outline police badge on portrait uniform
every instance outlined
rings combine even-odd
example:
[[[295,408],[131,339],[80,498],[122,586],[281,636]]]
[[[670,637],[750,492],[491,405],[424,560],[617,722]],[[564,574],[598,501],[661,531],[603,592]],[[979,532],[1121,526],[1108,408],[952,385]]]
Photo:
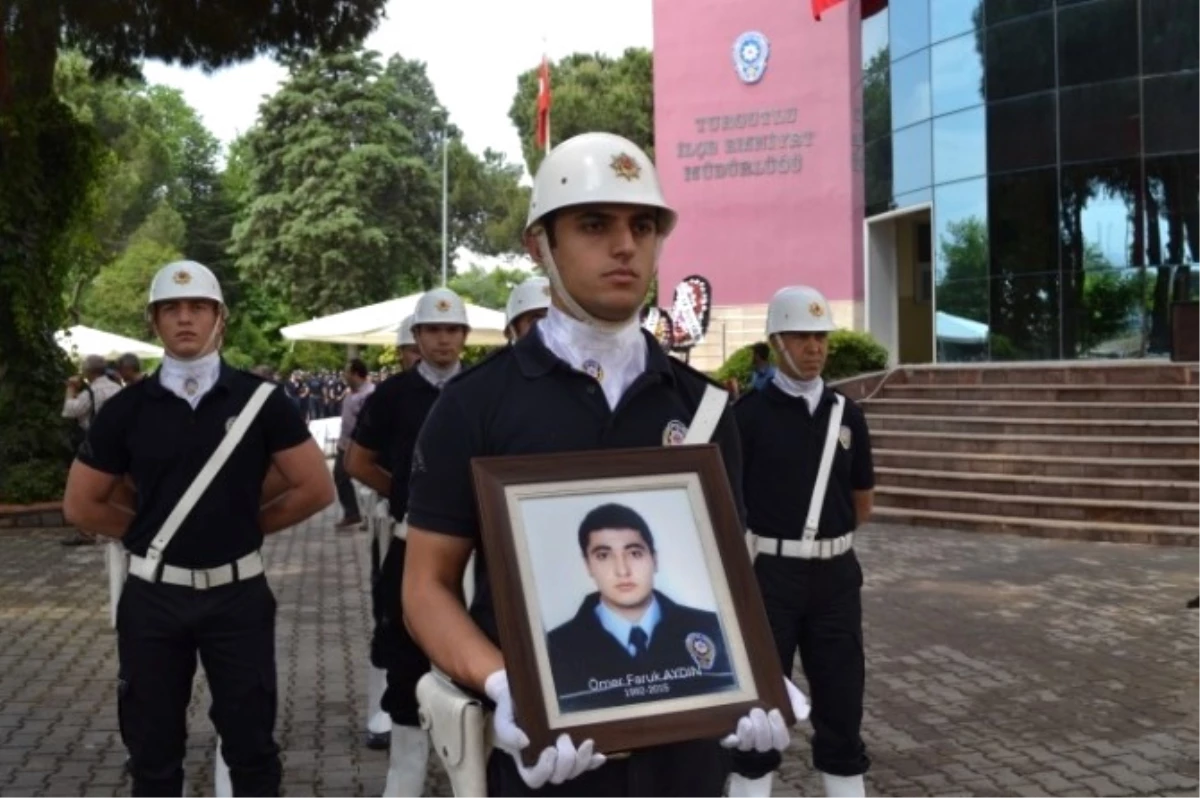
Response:
[[[663,436],[663,445],[668,446],[676,446],[683,445],[689,428],[679,420],[670,420],[664,429]]]
[[[738,75],[742,82],[748,84],[754,84],[760,81],[765,71],[770,50],[768,41],[764,34],[758,31],[747,31],[738,36],[734,43],[732,50],[733,62]]]
[[[711,638],[704,634],[697,632],[689,633],[685,640],[685,645],[691,658],[700,669],[706,671],[712,668],[716,657],[716,647]]]
[[[849,451],[852,441],[852,432],[848,426],[842,425],[839,432],[839,442],[843,449]]]

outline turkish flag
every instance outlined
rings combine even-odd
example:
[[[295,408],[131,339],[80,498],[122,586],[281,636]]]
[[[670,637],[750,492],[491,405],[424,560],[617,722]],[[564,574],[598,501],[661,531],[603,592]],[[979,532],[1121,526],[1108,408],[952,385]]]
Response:
[[[844,0],[812,0],[812,12],[815,19],[820,21],[821,17],[821,13],[829,9],[843,1]]]
[[[548,149],[549,139],[549,117],[551,105],[550,72],[547,57],[543,55],[539,76],[539,83],[537,101],[536,133],[535,137],[537,146],[544,149]]]

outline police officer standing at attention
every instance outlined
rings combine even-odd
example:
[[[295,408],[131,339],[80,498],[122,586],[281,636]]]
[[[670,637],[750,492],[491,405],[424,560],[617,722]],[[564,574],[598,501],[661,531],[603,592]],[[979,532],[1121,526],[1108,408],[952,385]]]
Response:
[[[764,389],[749,392],[734,405],[744,453],[744,490],[749,526],[754,535],[755,569],[784,673],[790,674],[797,649],[812,697],[813,758],[829,796],[862,796],[869,762],[860,732],[865,678],[861,602],[862,571],[852,547],[854,529],[868,519],[872,509],[874,480],[870,440],[864,414],[855,402],[825,385],[821,377],[827,355],[827,334],[835,329],[829,304],[819,292],[805,285],[782,288],[769,302],[766,331],[779,367]],[[770,795],[770,775],[760,781],[758,795]]]
[[[123,541],[130,555],[129,572],[117,609],[121,735],[130,753],[134,795],[180,795],[183,785],[187,711],[199,653],[212,693],[212,714],[236,795],[277,796],[281,788],[281,763],[273,733],[277,706],[274,626],[276,603],[265,577],[260,549],[264,536],[299,523],[332,503],[335,491],[322,453],[284,395],[274,385],[225,364],[218,353],[228,313],[215,275],[201,264],[184,260],[163,267],[152,281],[146,313],[167,353],[158,372],[116,394],[98,416],[69,473],[63,512],[74,524]],[[137,497],[134,513],[120,507],[117,488],[127,473]],[[284,486],[278,497],[261,507],[267,471]]]
[[[370,519],[369,560],[369,588],[373,595],[373,586],[392,537],[393,525],[387,510],[387,498],[390,491],[390,470],[384,467],[374,472],[372,463],[391,464],[390,456],[385,452],[367,452],[356,445],[352,435],[346,456],[347,473],[367,485],[365,477],[376,480],[373,488],[383,501],[377,505]],[[374,750],[387,750],[390,746],[391,719],[381,705],[386,685],[386,668],[368,663],[366,746]],[[397,333],[396,354],[401,371],[408,371],[414,368],[421,358],[412,330],[412,314],[401,320]],[[350,459],[355,456],[359,458],[356,472],[350,469]],[[376,625],[380,619],[378,608],[373,600],[373,615]],[[364,403],[364,412],[374,395]],[[387,385],[392,378],[388,378],[379,385]]]
[[[412,333],[422,356],[416,367],[389,378],[381,384],[362,411],[346,468],[352,476],[387,497],[395,531],[373,586],[374,631],[371,648],[372,664],[387,671],[386,689],[380,703],[391,719],[389,769],[383,794],[385,798],[420,795],[425,783],[429,744],[427,732],[420,726],[415,684],[429,669],[429,660],[407,632],[401,613],[401,580],[405,567],[408,496],[408,482],[418,433],[446,381],[458,374],[469,327],[464,301],[450,289],[438,288],[422,295],[412,317]]]
[[[663,199],[653,163],[632,141],[607,133],[587,133],[564,141],[547,156],[535,178],[526,233],[527,247],[551,280],[553,302],[546,318],[516,344],[503,349],[447,386],[423,427],[414,455],[409,500],[409,536],[403,588],[405,619],[422,648],[449,678],[495,702],[491,731],[495,746],[487,764],[487,795],[721,795],[731,765],[721,746],[747,751],[784,749],[790,736],[780,712],[756,709],[722,740],[699,740],[641,750],[608,763],[589,740],[575,742],[565,733],[528,768],[518,758],[530,742],[516,721],[505,668],[529,667],[501,652],[483,552],[476,559],[476,591],[469,614],[460,592],[465,569],[480,539],[470,466],[472,457],[579,451],[688,442],[688,424],[703,430],[716,417],[715,434],[740,503],[740,446],[725,393],[698,372],[669,356],[640,326],[640,311],[654,276],[661,247],[677,216]],[[802,718],[806,711],[803,696],[789,683],[795,711]]]
[[[506,304],[506,322],[505,335],[511,344],[525,336],[532,328],[536,321],[546,316],[550,303],[550,287],[548,279],[543,276],[535,276],[527,279],[513,288]]]

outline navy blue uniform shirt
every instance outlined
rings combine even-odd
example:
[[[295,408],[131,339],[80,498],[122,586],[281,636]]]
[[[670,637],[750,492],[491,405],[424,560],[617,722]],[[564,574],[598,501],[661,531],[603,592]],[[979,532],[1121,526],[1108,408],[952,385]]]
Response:
[[[418,434],[425,419],[441,392],[414,369],[393,376],[382,382],[368,398],[361,411],[352,438],[357,444],[378,454],[378,462],[393,473],[389,495],[389,510],[394,520],[401,521],[407,511],[409,478],[412,468],[412,457]]]
[[[668,356],[650,334],[644,334],[648,349],[646,369],[626,391],[614,412],[596,380],[564,363],[545,346],[536,328],[512,346],[507,347],[448,382],[419,435],[408,496],[409,524],[424,530],[479,541],[479,525],[470,462],[473,457],[612,449],[664,445],[669,429],[690,423],[711,380],[682,362]],[[711,441],[719,445],[740,514],[741,510],[741,452],[731,408],[725,409]],[[476,559],[476,596],[470,611],[475,621],[497,646],[499,642],[483,551],[479,547]]]
[[[745,393],[733,407],[741,437],[744,462],[743,484],[749,528],[759,537],[800,540],[807,516],[834,402],[834,390],[826,385],[814,413],[810,413],[806,399],[787,395],[771,382],[762,390]],[[853,492],[874,488],[873,463],[869,433],[863,412],[853,400],[846,398],[827,492],[819,522],[817,538],[836,538],[857,528]]]
[[[131,474],[137,493],[136,513],[123,540],[126,550],[143,557],[150,543],[263,379],[222,362],[216,384],[201,400],[196,409],[161,385],[158,372],[121,390],[102,406],[77,457],[84,465],[114,475]],[[274,454],[304,443],[311,435],[282,389],[275,388],[240,442],[177,531],[162,557],[166,563],[185,568],[210,568],[232,562],[260,548],[264,539],[258,521],[262,485]]]

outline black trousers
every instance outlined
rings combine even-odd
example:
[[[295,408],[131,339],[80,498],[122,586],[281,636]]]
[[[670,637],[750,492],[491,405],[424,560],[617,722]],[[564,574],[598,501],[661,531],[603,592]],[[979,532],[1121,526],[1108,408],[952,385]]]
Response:
[[[338,449],[335,456],[333,475],[338,499],[343,509],[344,519],[356,519],[361,517],[357,494],[350,476],[344,466],[346,451],[342,449]]]
[[[862,570],[853,550],[832,560],[805,560],[758,554],[754,566],[783,672],[790,677],[797,650],[808,685],[811,711],[813,765],[818,771],[839,776],[862,775],[871,765],[861,735],[865,673],[861,604]]]
[[[394,724],[405,726],[419,726],[419,708],[416,696],[416,685],[420,678],[430,670],[430,661],[412,638],[403,622],[401,602],[401,588],[406,549],[405,541],[393,537],[373,585],[372,607],[376,622],[372,637],[371,654],[372,665],[387,670],[387,686],[381,701],[381,708],[388,713]]]
[[[147,582],[132,576],[126,582],[118,606],[118,643],[119,663],[118,708],[120,731],[130,755],[134,796],[180,795],[183,787],[187,713],[198,654],[212,693],[211,719],[220,737],[235,796],[278,796],[281,789],[281,762],[274,734],[277,706],[277,684],[274,634],[276,603],[265,577],[261,576],[206,590]]]
[[[626,758],[610,760],[599,768],[559,785],[547,784],[539,790],[532,790],[524,782],[511,755],[500,749],[493,749],[488,762],[487,780],[489,796],[722,796],[730,768],[731,756],[715,741],[703,740],[662,746],[637,752]]]

